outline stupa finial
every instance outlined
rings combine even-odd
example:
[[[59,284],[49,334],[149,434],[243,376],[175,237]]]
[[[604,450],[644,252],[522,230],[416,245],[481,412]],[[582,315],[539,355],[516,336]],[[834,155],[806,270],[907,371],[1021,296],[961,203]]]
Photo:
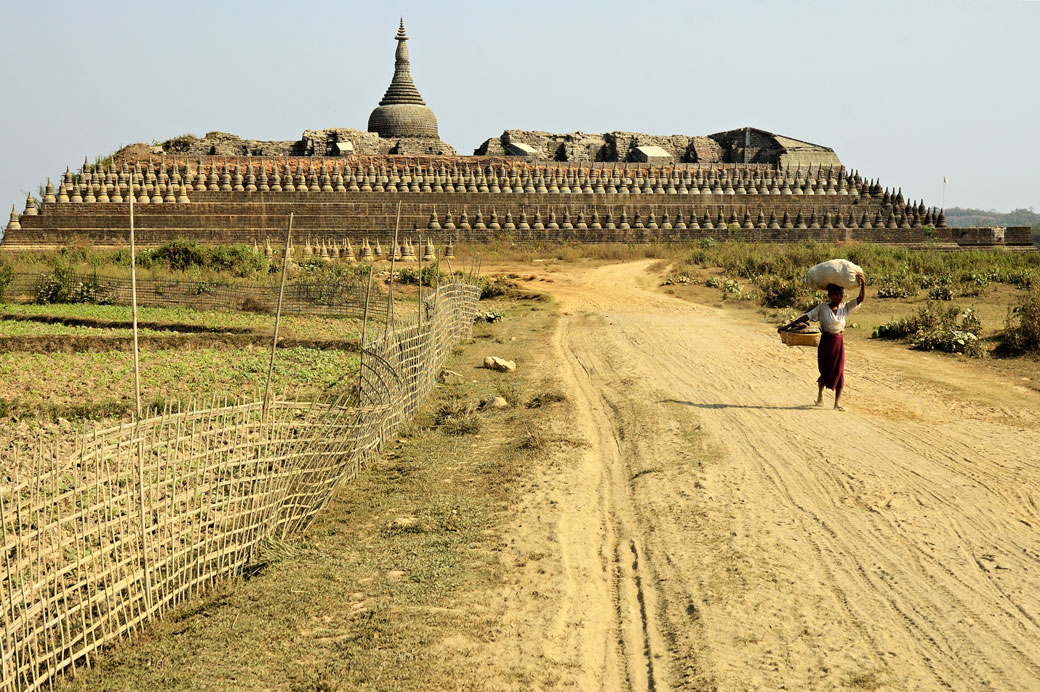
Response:
[[[408,40],[403,23],[403,17],[401,17],[399,27],[395,39],[399,41]]]

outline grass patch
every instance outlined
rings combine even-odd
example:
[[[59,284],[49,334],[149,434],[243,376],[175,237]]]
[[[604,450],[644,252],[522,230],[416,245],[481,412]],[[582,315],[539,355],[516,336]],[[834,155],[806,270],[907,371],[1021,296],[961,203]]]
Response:
[[[449,435],[465,435],[478,433],[481,428],[481,420],[474,405],[468,403],[458,398],[453,397],[445,401],[441,402],[437,408],[434,417],[435,425]]]
[[[539,451],[545,449],[548,445],[548,440],[545,434],[540,430],[525,429],[519,436],[516,447],[520,451]]]
[[[557,390],[549,390],[540,393],[530,398],[525,404],[526,408],[533,409],[542,408],[551,404],[563,402],[568,400],[565,394]]]
[[[153,331],[188,331],[273,333],[274,315],[220,310],[197,310],[181,307],[138,307],[139,326]],[[0,305],[0,314],[7,320],[40,321],[39,333],[62,333],[44,326],[48,323],[115,329],[129,329],[131,325],[131,309],[125,306],[82,303],[45,305],[31,304],[14,304]],[[334,339],[348,339],[360,337],[361,321],[350,318],[331,318],[314,316],[282,315],[279,335],[312,338],[316,336]],[[6,322],[0,328],[5,335],[12,323]]]

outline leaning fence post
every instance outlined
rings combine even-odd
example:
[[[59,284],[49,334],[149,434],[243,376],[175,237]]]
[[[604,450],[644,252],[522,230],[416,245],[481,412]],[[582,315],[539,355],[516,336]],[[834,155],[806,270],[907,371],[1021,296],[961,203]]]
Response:
[[[421,341],[421,335],[422,319],[423,305],[422,296],[423,292],[422,288],[423,276],[422,258],[421,253],[419,257],[418,276],[418,326],[420,330],[420,343]],[[422,252],[422,238],[421,231],[418,235],[418,253]]]
[[[364,375],[364,358],[367,327],[369,312],[370,297],[374,272],[374,261],[370,266],[365,298],[362,329],[359,353],[360,355],[358,389],[359,402],[363,404],[362,397],[363,393],[362,391]]]
[[[393,245],[391,248],[391,258],[387,308],[387,313],[386,324],[384,332],[384,340],[389,333],[390,327],[393,320],[393,290],[394,270],[398,244],[398,235],[400,222],[401,202],[399,201],[397,212],[397,217]]]
[[[270,403],[270,395],[278,336],[288,264],[289,251],[294,213],[290,212],[283,256],[283,263],[276,314],[269,366],[266,382],[262,410],[261,424],[266,422]]]
[[[142,565],[144,580],[147,616],[149,620],[152,616],[153,601],[151,585],[151,578],[146,540],[144,481],[144,447],[139,426],[142,414],[141,405],[137,307],[136,284],[135,235],[133,209],[134,197],[131,189],[130,198],[130,229],[131,299],[132,306],[135,407],[134,433],[137,440],[137,469],[139,524],[141,547]]]

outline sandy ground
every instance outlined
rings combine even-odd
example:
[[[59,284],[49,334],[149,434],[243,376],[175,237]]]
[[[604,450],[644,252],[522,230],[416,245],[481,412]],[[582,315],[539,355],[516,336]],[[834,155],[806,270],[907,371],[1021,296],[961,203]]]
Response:
[[[769,325],[667,296],[654,288],[647,262],[540,273],[530,284],[557,296],[565,313],[554,340],[554,366],[573,404],[574,418],[560,423],[577,441],[571,460],[537,481],[518,513],[513,553],[524,556],[514,582],[500,594],[499,664],[526,670],[525,689],[639,690],[860,689],[925,690],[1037,690],[1040,678],[1040,395],[981,368],[949,358],[860,344],[847,353],[845,412],[815,408],[815,350],[784,347]]]

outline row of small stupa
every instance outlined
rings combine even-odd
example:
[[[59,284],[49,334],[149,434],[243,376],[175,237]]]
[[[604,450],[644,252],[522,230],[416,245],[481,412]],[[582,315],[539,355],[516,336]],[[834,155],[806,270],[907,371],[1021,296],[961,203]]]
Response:
[[[627,210],[623,210],[616,221],[610,211],[603,217],[594,208],[589,219],[580,211],[575,219],[565,210],[561,221],[553,209],[548,212],[547,221],[538,210],[532,220],[523,209],[516,221],[509,210],[503,220],[493,209],[486,223],[482,211],[478,210],[472,223],[464,210],[456,222],[450,209],[441,219],[436,212],[432,213],[426,228],[430,231],[447,231],[580,230],[625,230],[629,229],[672,230],[729,228],[735,225],[743,229],[869,229],[874,228],[909,229],[926,227],[943,228],[947,226],[944,212],[927,209],[921,201],[917,206],[907,205],[900,207],[889,204],[873,212],[868,211],[843,213],[826,211],[821,214],[813,208],[807,216],[801,209],[793,218],[786,209],[779,218],[775,210],[771,210],[767,217],[765,210],[760,208],[754,218],[750,209],[745,209],[741,216],[733,208],[728,213],[705,211],[701,215],[691,209],[685,216],[680,209],[673,218],[665,210],[659,219],[652,210],[644,220],[638,210],[630,220]]]
[[[314,242],[308,238],[302,248],[302,257],[316,257],[327,260],[341,259],[353,264],[358,261],[367,262],[393,259],[397,261],[408,262],[419,261],[417,243],[413,244],[409,238],[399,243],[394,240],[386,251],[378,241],[372,246],[367,239],[363,239],[357,255],[349,238],[340,241],[336,239],[324,239]],[[422,248],[421,261],[436,261],[439,256],[431,238],[427,238]],[[267,238],[262,249],[254,243],[254,250],[262,252],[269,257],[277,256],[282,252]],[[453,242],[447,242],[442,258],[455,259]],[[294,256],[296,248],[290,244],[289,254]]]
[[[56,192],[49,180],[43,203],[114,201],[114,197],[126,198],[132,185],[137,202],[147,194],[149,202],[177,201],[180,196],[198,192],[371,192],[549,194],[828,195],[877,196],[887,191],[876,181],[864,181],[857,173],[831,167],[786,170],[709,168],[705,169],[583,168],[480,166],[475,169],[454,167],[392,166],[344,166],[311,161],[308,172],[303,165],[273,164],[271,176],[263,164],[258,175],[251,161],[245,168],[225,162],[221,174],[217,164],[210,164],[208,174],[200,161],[193,173],[189,164],[178,164],[130,168],[125,163],[118,172],[111,166],[104,170],[85,168],[78,176],[67,170]]]

